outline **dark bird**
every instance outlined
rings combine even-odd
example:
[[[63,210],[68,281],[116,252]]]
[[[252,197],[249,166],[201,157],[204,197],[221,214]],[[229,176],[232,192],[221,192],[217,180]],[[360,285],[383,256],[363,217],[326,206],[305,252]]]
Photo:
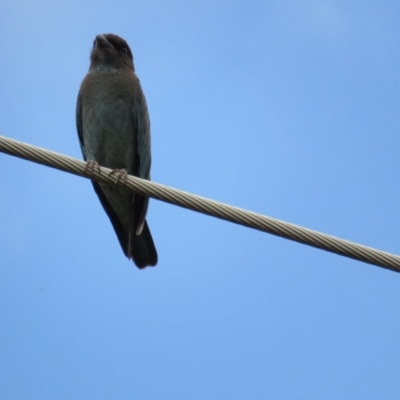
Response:
[[[77,101],[76,120],[79,139],[84,158],[91,168],[98,165],[110,168],[120,175],[130,174],[145,179],[150,179],[151,151],[150,122],[145,98],[138,78],[135,73],[132,52],[126,41],[113,33],[96,36],[90,58],[90,68],[81,85]],[[111,186],[93,181],[94,189],[113,226],[121,246],[126,256],[134,261],[137,267],[156,266],[158,256],[146,219],[149,198],[138,195],[124,188]]]

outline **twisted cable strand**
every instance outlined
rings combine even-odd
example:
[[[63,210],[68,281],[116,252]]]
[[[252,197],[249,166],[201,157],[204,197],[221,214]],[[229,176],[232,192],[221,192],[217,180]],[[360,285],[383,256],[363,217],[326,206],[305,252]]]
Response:
[[[400,257],[392,254],[354,243],[315,231],[269,217],[205,198],[129,175],[125,182],[118,181],[118,177],[110,174],[111,170],[102,166],[99,171],[87,169],[86,162],[7,138],[0,135],[0,151],[18,157],[94,180],[112,185],[124,186],[138,193],[166,202],[251,228],[334,253],[397,272],[400,272]]]

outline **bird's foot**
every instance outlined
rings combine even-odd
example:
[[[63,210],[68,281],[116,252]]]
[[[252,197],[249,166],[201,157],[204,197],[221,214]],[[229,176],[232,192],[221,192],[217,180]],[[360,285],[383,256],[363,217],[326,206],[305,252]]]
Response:
[[[124,186],[125,185],[127,178],[128,175],[126,170],[124,169],[115,169],[110,172],[109,176],[114,175],[118,176],[117,177],[113,187],[114,190],[115,188],[119,182],[122,182]]]
[[[93,172],[96,170],[97,173],[100,174],[100,167],[98,163],[96,161],[92,160],[88,160],[86,163],[86,166],[84,172],[86,174],[93,175]]]

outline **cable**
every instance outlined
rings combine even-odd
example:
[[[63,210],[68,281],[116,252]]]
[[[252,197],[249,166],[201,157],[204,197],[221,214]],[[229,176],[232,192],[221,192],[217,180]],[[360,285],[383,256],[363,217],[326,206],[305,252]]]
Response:
[[[208,199],[129,175],[125,182],[118,181],[116,174],[110,175],[111,170],[102,166],[99,171],[87,169],[86,162],[7,138],[0,135],[0,151],[18,157],[94,180],[112,185],[121,185],[141,194],[169,203],[258,230],[324,250],[361,261],[400,273],[400,257],[395,255],[364,246],[285,222],[259,214]]]

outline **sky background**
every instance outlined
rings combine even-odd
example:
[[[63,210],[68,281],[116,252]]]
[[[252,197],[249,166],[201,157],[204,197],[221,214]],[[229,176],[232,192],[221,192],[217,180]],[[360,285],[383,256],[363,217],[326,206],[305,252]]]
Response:
[[[400,274],[375,267],[153,200],[149,207],[148,220],[159,255],[159,266],[140,271],[123,255],[113,229],[88,180],[0,153],[1,184],[0,207],[0,399],[172,399],[398,399],[400,395]],[[75,105],[80,82],[88,70],[90,49],[97,33],[117,33],[129,42],[148,105],[151,119],[154,181],[379,249],[400,254],[399,126],[400,2],[394,1],[369,2],[352,0],[263,1],[247,0],[93,1],[71,0],[66,2],[2,0],[0,7],[0,134],[81,159],[75,124]]]

